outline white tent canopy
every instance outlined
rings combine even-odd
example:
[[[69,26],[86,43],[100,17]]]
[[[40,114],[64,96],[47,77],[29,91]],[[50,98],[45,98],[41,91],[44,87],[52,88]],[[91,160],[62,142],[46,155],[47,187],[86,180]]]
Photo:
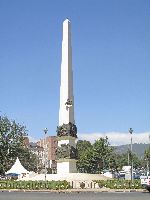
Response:
[[[6,174],[12,173],[19,174],[26,174],[30,172],[26,170],[22,165],[19,159],[18,160],[18,156],[14,164],[11,168],[11,169],[6,172]]]

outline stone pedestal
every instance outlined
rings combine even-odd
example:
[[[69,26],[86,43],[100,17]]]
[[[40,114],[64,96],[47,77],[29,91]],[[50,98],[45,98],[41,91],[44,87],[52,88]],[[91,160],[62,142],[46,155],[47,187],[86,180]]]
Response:
[[[58,140],[58,146],[56,154],[57,156],[57,172],[58,174],[63,173],[75,173],[77,172],[76,168],[76,164],[77,160],[76,159],[77,157],[76,142],[75,143],[76,138],[71,136],[62,136],[57,138]]]
[[[65,159],[64,160],[60,161],[62,160],[57,161],[57,174],[68,173],[77,173],[76,164],[76,160],[72,159],[67,159],[69,160]]]

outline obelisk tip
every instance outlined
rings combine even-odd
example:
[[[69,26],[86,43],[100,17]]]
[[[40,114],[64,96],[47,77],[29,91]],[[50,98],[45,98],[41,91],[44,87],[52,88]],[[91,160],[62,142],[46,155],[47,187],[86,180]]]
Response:
[[[70,21],[67,17],[64,21],[64,23],[70,23]]]

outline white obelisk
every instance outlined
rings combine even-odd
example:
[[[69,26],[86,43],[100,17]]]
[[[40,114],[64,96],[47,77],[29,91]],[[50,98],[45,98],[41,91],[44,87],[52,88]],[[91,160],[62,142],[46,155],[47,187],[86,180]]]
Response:
[[[70,22],[67,18],[63,23],[63,33],[62,48],[62,52],[61,73],[61,78],[60,95],[60,99],[59,120],[59,127],[60,132],[58,131],[57,130],[58,142],[58,151],[59,153],[64,152],[61,154],[59,154],[57,161],[57,172],[58,174],[69,173],[75,173],[77,172],[76,167],[76,142],[75,144],[77,130],[76,129],[74,117],[74,106],[73,85],[73,78],[72,61],[72,57],[71,36],[71,24]],[[66,152],[70,152],[69,155],[65,156]],[[62,128],[65,126],[65,130],[61,132]],[[66,150],[63,149],[66,148]],[[66,131],[67,128],[67,133]]]
[[[61,72],[61,77],[60,96],[60,102],[59,119],[59,123],[60,127],[62,124],[67,124],[70,122],[74,124],[75,123],[74,118],[74,106],[73,87],[73,80],[72,61],[72,56],[71,37],[71,24],[69,20],[67,18],[63,23],[63,34],[62,49],[62,53]],[[72,101],[72,106],[67,109],[66,108],[66,103],[68,99]]]

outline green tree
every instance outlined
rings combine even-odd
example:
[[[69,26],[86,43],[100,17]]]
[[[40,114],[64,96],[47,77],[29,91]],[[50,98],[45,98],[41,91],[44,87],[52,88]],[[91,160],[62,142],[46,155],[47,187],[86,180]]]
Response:
[[[38,163],[38,159],[37,155],[36,155],[33,153],[27,148],[26,147],[26,146],[23,147],[19,149],[21,150],[17,153],[17,157],[21,160],[20,161],[25,168],[26,169],[29,171],[32,171],[37,172]]]
[[[85,141],[80,140],[77,142],[78,156],[77,168],[79,172],[92,173],[100,173],[105,169],[112,171],[116,171],[121,170],[123,166],[127,166],[128,164],[128,152],[121,154],[119,154],[115,153],[115,148],[111,146],[110,145],[107,137],[103,138],[100,138],[97,140],[92,144],[88,141],[84,140]],[[140,158],[135,154],[133,152],[132,156],[130,152],[130,158],[132,158],[133,160],[133,164],[134,168],[138,168],[142,166],[142,162]],[[129,165],[131,165],[131,159],[130,160]]]
[[[130,150],[129,152],[129,164],[128,161],[128,152],[127,152],[120,154],[116,154],[115,158],[116,164],[118,170],[121,170],[123,166],[128,166],[128,163],[131,167],[131,161],[133,158],[133,167],[136,169],[142,166],[142,160],[134,153],[131,154]]]
[[[99,138],[99,139],[95,141],[93,145],[88,141],[84,140],[84,141],[79,140],[77,143],[78,155],[79,155],[78,157],[77,168],[79,172],[92,173],[100,173],[104,168],[109,167],[112,169],[114,166],[114,160],[112,155],[113,151],[113,149],[110,145],[108,141],[108,140],[107,136],[106,138]]]
[[[150,168],[150,147],[146,149],[144,153],[144,159],[145,163],[144,161],[144,167],[147,168],[147,172]]]
[[[102,138],[102,137],[95,141],[95,143],[93,145],[94,156],[97,162],[97,172],[100,172],[105,169],[111,169],[109,168],[113,169],[114,167],[113,163],[114,165],[113,154],[114,148],[110,146],[108,139],[108,137]]]
[[[6,116],[0,116],[0,162],[0,174],[4,174],[7,170],[9,170],[14,163],[17,157],[19,157],[20,160],[24,167],[26,167],[27,170],[34,170],[35,168],[35,164],[37,159],[35,155],[33,155],[30,151],[25,145],[24,140],[27,135],[27,132],[26,127],[17,123],[13,120],[14,121],[9,120]]]
[[[117,170],[122,170],[123,165],[124,166],[128,166],[128,153],[123,153],[121,154],[116,154],[115,158],[116,166],[117,166]]]
[[[109,158],[108,169],[113,172],[116,171],[117,172],[118,171],[118,167],[116,159],[117,155],[118,156],[115,152],[114,154],[114,149],[112,149],[112,153],[111,151]]]
[[[81,172],[89,173],[91,169],[92,161],[92,155],[93,153],[92,148],[93,148],[90,142],[85,140],[81,141],[83,140],[79,140],[77,143],[78,156],[77,167],[78,171]]]
[[[150,147],[146,149],[144,153],[144,158],[150,159]]]
[[[141,158],[138,157],[137,154],[133,153],[133,168],[137,169],[142,167],[142,162]]]
[[[78,140],[77,144],[78,156],[79,156],[83,153],[85,153],[83,152],[87,149],[91,149],[92,148],[92,144],[88,141],[84,140]]]

